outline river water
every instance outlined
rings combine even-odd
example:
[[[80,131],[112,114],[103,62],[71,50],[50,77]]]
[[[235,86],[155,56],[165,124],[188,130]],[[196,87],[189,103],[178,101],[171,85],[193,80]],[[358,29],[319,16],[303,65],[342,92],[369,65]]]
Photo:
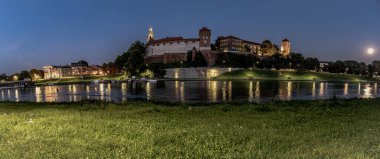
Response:
[[[172,102],[197,103],[234,102],[253,102],[257,103],[275,100],[289,101],[292,100],[304,100],[327,99],[331,98],[335,96],[341,98],[374,98],[378,97],[379,91],[379,87],[377,83],[356,83],[334,82],[308,82],[286,81],[163,81],[156,83],[150,83],[138,84],[134,83],[78,84],[47,86],[40,86],[29,88],[6,88],[0,89],[0,101],[10,101],[49,102],[77,102],[83,100],[96,100],[116,102],[126,101],[136,99]]]

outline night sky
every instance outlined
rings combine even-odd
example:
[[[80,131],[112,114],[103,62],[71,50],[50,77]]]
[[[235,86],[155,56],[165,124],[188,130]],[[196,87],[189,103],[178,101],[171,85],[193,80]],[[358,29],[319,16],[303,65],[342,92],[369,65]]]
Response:
[[[283,38],[287,38],[291,41],[294,52],[300,52],[306,56],[315,57],[325,60],[355,60],[367,62],[374,60],[380,60],[380,0],[185,0],[54,0],[0,0],[0,73],[12,73],[35,68],[40,68],[45,65],[62,65],[83,59],[92,64],[101,64],[105,62],[113,61],[117,55],[127,50],[132,41],[140,40],[145,42],[149,25],[154,28],[156,38],[162,38],[168,36],[183,36],[187,38],[196,38],[199,30],[203,25],[213,30],[213,38],[224,35],[234,35],[250,41],[261,42],[267,39],[278,44]],[[372,57],[364,53],[368,47],[374,47],[377,51]]]

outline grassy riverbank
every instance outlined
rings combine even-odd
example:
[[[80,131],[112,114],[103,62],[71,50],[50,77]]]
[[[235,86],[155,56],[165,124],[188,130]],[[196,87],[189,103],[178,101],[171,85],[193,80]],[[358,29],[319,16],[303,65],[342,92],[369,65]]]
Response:
[[[138,158],[380,158],[380,100],[332,100],[326,101],[292,102],[270,103],[262,105],[240,104],[223,104],[203,106],[191,106],[187,105],[169,106],[144,102],[133,102],[117,105],[85,102],[79,103],[54,104],[16,103],[0,103],[0,157],[5,158]]]
[[[87,83],[91,82],[95,80],[120,80],[124,78],[122,77],[126,78],[122,75],[116,75],[112,76],[86,76],[81,78],[79,77],[71,78],[57,79],[43,80],[39,80],[35,81],[35,84],[38,85],[58,84],[68,84],[83,83]]]
[[[221,75],[217,77],[217,79],[226,80],[254,79],[261,80],[304,80],[311,81],[315,80],[320,81],[353,81],[357,82],[362,81],[367,81],[372,80],[365,76],[354,75],[344,74],[325,73],[321,72],[308,72],[286,71],[264,70],[239,70],[237,71],[229,72]]]

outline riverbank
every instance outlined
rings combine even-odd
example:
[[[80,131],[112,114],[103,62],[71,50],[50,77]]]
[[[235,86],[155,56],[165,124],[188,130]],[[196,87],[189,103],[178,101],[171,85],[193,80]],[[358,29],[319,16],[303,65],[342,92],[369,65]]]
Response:
[[[55,84],[53,85],[66,84],[71,84],[86,83],[90,83],[96,80],[116,80],[120,80],[125,79],[125,76],[123,75],[115,75],[111,76],[86,76],[81,78],[79,77],[72,78],[54,79],[44,80],[46,79],[34,81],[36,86],[44,85]]]
[[[371,79],[366,76],[355,75],[343,74],[339,74],[320,72],[309,72],[287,71],[265,70],[239,70],[230,72],[217,76],[216,79],[221,80],[245,80],[249,79],[260,80],[277,80],[300,81],[342,81],[359,82],[363,82],[372,81],[375,79]]]
[[[263,105],[249,104],[182,105],[170,104],[158,104],[146,102],[130,102],[122,104],[99,103],[91,102],[51,104],[45,103],[0,103],[0,156],[7,158],[378,158],[380,153],[380,100],[376,99],[358,100],[295,101],[291,102],[268,103]]]

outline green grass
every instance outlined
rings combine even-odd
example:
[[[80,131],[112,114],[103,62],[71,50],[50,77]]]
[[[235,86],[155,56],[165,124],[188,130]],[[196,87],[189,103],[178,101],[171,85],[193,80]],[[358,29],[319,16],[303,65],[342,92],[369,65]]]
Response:
[[[217,77],[216,79],[220,79],[223,80],[227,79],[231,80],[238,79],[247,79],[270,80],[305,80],[312,81],[310,80],[321,81],[357,81],[357,82],[361,81],[365,81],[372,80],[365,76],[354,75],[344,74],[325,73],[321,72],[306,72],[288,71],[284,71],[264,70],[237,70],[239,71],[234,71],[223,74]]]
[[[340,100],[297,102],[288,102],[270,103],[262,105],[244,104],[227,104],[205,105],[174,105],[156,104],[145,102],[132,102],[121,104],[94,103],[90,102],[58,104],[14,103],[0,103],[0,158],[165,158],[380,158],[380,100]]]
[[[119,80],[123,78],[125,76],[121,75],[116,75],[112,76],[87,76],[82,78],[78,77],[72,78],[58,79],[40,80],[35,81],[35,84],[38,85],[46,85],[51,83],[54,84],[65,84],[82,83],[86,83],[91,82],[95,80]]]

